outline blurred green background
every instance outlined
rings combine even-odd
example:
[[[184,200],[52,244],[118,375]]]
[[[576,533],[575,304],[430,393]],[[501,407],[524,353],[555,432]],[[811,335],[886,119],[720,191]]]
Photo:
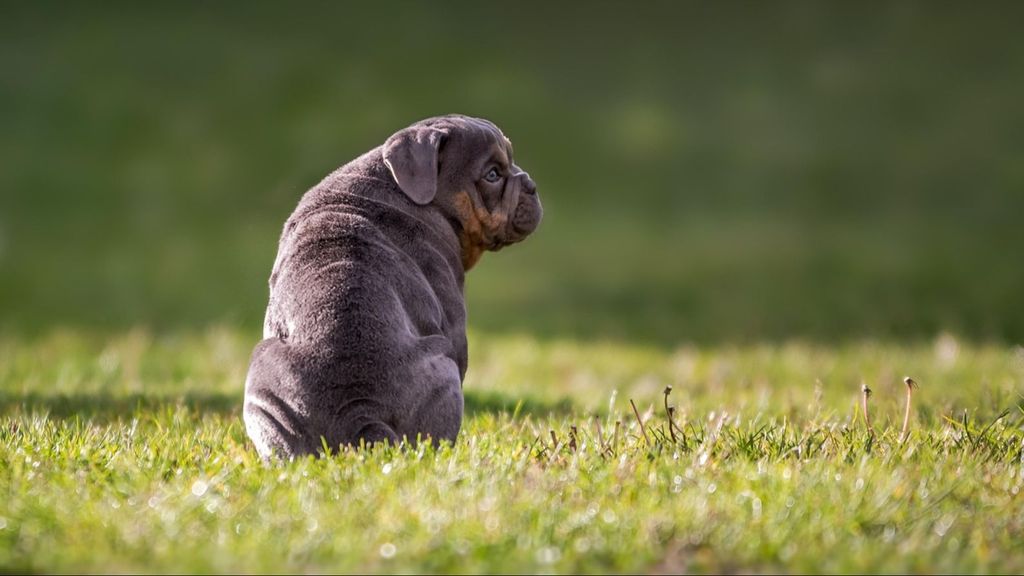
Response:
[[[69,325],[102,331],[142,326],[161,331],[220,323],[259,331],[280,228],[302,193],[329,172],[421,117],[453,112],[489,117],[502,127],[516,145],[518,162],[539,182],[546,219],[532,240],[484,260],[467,278],[470,325],[479,330],[584,338],[721,343],[787,339],[928,338],[945,329],[976,340],[1024,340],[1024,80],[1023,3],[877,3],[447,3],[353,4],[321,2],[275,5],[3,3],[0,7],[0,330],[29,334]]]

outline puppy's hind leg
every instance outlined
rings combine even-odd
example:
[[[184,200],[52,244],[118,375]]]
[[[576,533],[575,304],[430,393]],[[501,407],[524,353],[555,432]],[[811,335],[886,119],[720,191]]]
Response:
[[[358,447],[361,443],[368,447],[372,444],[381,443],[386,443],[395,446],[399,446],[400,440],[397,434],[392,427],[382,422],[374,422],[365,425],[357,431],[354,445]]]
[[[291,398],[283,398],[281,394],[294,395],[298,379],[292,368],[286,344],[277,338],[268,338],[258,344],[254,350],[246,382],[243,415],[246,431],[262,458],[278,457],[287,458],[315,453],[316,449],[308,440],[302,416],[297,413]]]
[[[401,443],[401,439],[392,426],[382,420],[377,414],[359,411],[363,413],[354,416],[350,414],[339,417],[333,422],[331,433],[327,436],[327,440],[332,449],[340,449],[346,447],[360,448],[361,446],[367,448],[375,444],[389,444],[396,447]]]

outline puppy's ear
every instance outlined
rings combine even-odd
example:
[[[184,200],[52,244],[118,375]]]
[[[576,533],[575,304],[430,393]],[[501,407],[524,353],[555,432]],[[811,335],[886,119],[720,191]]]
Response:
[[[385,143],[383,149],[383,159],[401,190],[416,204],[423,205],[430,203],[435,197],[437,190],[439,149],[447,135],[446,131],[436,128],[420,126],[407,128],[391,136]]]

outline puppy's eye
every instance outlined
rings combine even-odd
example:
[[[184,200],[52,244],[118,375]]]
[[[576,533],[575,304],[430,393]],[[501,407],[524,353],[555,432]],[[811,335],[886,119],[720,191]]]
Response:
[[[487,173],[484,178],[487,181],[493,183],[497,182],[501,179],[501,175],[497,169],[498,168],[491,168]]]

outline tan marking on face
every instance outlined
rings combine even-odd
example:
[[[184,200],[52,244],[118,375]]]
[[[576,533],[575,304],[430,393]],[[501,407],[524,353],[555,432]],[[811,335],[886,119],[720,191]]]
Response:
[[[462,226],[459,237],[462,262],[465,270],[469,270],[478,262],[484,251],[494,246],[497,237],[507,224],[508,216],[499,207],[492,213],[473,201],[469,193],[462,191],[455,195],[454,202],[457,216]]]

